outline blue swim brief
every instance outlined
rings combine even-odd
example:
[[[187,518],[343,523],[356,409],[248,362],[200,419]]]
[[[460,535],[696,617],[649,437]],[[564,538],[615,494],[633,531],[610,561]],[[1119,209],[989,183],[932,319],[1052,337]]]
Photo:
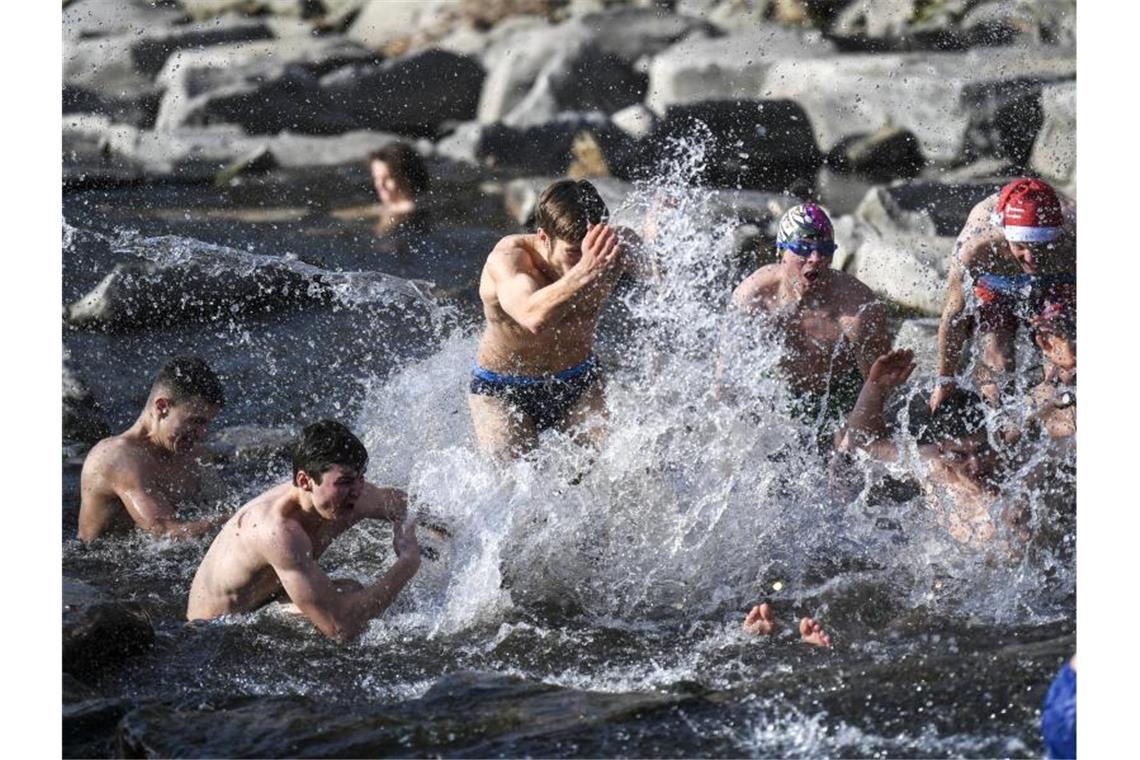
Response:
[[[504,399],[529,419],[539,432],[552,427],[567,415],[581,396],[602,374],[595,357],[591,356],[584,361],[552,375],[534,376],[500,374],[483,368],[477,364],[473,366],[470,393]]]

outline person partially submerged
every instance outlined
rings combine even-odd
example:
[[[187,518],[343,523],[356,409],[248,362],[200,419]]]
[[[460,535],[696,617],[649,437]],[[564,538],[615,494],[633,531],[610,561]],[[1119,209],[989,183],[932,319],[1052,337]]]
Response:
[[[477,440],[485,451],[501,459],[517,456],[533,448],[541,431],[551,428],[567,431],[604,412],[603,375],[593,352],[598,317],[617,281],[630,265],[617,231],[606,223],[608,209],[593,185],[586,180],[560,180],[549,185],[539,197],[536,210],[536,233],[506,236],[495,246],[482,270],[479,287],[486,322],[470,381],[469,404]]]
[[[747,614],[742,624],[744,632],[754,636],[773,635],[778,632],[780,624],[773,614],[770,604],[766,602],[754,606]],[[802,641],[808,644],[825,648],[831,648],[831,638],[818,621],[811,617],[805,616],[800,619],[796,629]]]
[[[824,209],[811,202],[792,207],[780,218],[776,242],[781,261],[761,267],[734,289],[731,306],[741,313],[773,320],[786,342],[781,366],[807,415],[816,416],[824,402],[836,421],[829,436],[853,405],[872,362],[890,347],[891,337],[887,325],[885,309],[868,287],[853,276],[830,268],[837,247],[831,222]]]
[[[368,454],[360,440],[343,425],[330,419],[307,425],[293,449],[293,478],[272,488],[245,504],[231,517],[214,540],[195,574],[188,599],[187,620],[202,620],[251,611],[276,598],[281,592],[327,637],[343,642],[356,637],[387,608],[419,569],[421,557],[413,519],[407,517],[407,497],[402,490],[378,487],[363,480]],[[331,580],[317,562],[336,537],[364,518],[392,521],[395,561],[386,573],[366,586],[349,579]]]
[[[382,235],[403,227],[423,232],[428,227],[428,216],[419,198],[430,188],[430,177],[424,161],[414,147],[402,141],[396,141],[386,144],[369,155],[369,169],[380,206],[380,214],[375,230],[376,235]]]
[[[123,531],[136,527],[155,537],[190,538],[210,531],[217,521],[211,520],[182,521],[176,516],[180,507],[211,502],[223,496],[217,476],[198,461],[198,447],[210,424],[226,402],[222,385],[205,361],[192,357],[176,357],[167,362],[157,373],[143,409],[134,424],[124,432],[99,441],[88,454],[82,467],[78,538],[88,543],[110,531]]]

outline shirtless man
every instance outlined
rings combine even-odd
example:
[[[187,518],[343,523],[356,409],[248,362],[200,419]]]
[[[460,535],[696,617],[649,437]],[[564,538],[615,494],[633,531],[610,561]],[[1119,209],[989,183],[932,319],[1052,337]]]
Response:
[[[178,356],[167,363],[156,376],[143,411],[133,425],[122,433],[99,441],[86,456],[81,475],[81,500],[77,536],[86,543],[111,530],[126,530],[133,523],[151,535],[184,538],[200,535],[211,529],[216,522],[208,520],[184,522],[175,518],[177,506],[222,496],[196,458],[197,445],[204,437],[208,426],[224,404],[224,393],[218,378],[201,359]]]
[[[1014,341],[1019,324],[1039,308],[1042,299],[1075,298],[1076,244],[1076,207],[1070,199],[1060,199],[1052,187],[1040,180],[1019,178],[974,206],[960,234],[948,275],[948,296],[939,327],[938,360],[939,381],[930,395],[929,406],[933,410],[954,391],[964,341],[976,329],[980,349],[976,381],[983,395],[992,405],[998,402],[1007,374],[1014,369]]]
[[[732,305],[743,313],[761,315],[774,320],[786,338],[786,349],[781,364],[794,390],[806,397],[809,409],[828,396],[830,409],[843,415],[851,408],[873,361],[890,347],[891,337],[887,328],[885,309],[869,288],[854,277],[830,268],[836,247],[831,221],[821,207],[809,202],[789,209],[778,222],[777,247],[782,253],[781,262],[761,267],[738,286],[732,296]]]
[[[995,537],[998,528],[989,511],[1000,495],[1001,474],[998,455],[990,445],[987,432],[985,404],[978,395],[956,388],[933,413],[929,411],[925,399],[915,396],[908,409],[909,431],[916,440],[918,454],[928,468],[924,482],[927,504],[938,512],[940,519],[954,538],[965,543],[986,544]],[[915,368],[913,351],[900,348],[883,355],[874,362],[844,429],[836,435],[837,448],[842,456],[862,449],[880,461],[893,462],[900,460],[900,451],[890,437],[883,407],[891,391],[906,381]],[[1001,516],[1012,527],[1018,516],[1010,509]]]
[[[417,205],[417,199],[430,188],[429,174],[421,156],[412,146],[404,142],[396,141],[387,144],[369,155],[369,168],[373,183],[380,205],[380,216],[375,229],[377,235],[388,233],[403,225],[422,231],[426,224],[426,215],[423,208]]]
[[[328,419],[305,427],[293,451],[293,479],[269,490],[244,505],[229,519],[213,542],[196,573],[190,591],[187,613],[188,620],[211,619],[224,615],[247,612],[261,606],[283,590],[292,602],[325,636],[343,642],[355,638],[390,605],[420,566],[420,552],[413,521],[406,521],[406,496],[401,490],[377,487],[363,480],[368,454],[360,440],[340,423]],[[336,537],[364,518],[392,520],[396,560],[386,574],[365,587],[349,579],[332,581],[316,562]]]
[[[470,386],[469,404],[477,438],[483,450],[501,459],[520,455],[533,448],[541,431],[550,428],[571,430],[592,414],[604,412],[603,382],[593,351],[595,330],[603,305],[626,266],[616,231],[604,223],[608,210],[594,187],[589,181],[560,180],[549,185],[539,197],[536,210],[536,233],[504,237],[491,253],[482,271],[479,289],[486,319]]]

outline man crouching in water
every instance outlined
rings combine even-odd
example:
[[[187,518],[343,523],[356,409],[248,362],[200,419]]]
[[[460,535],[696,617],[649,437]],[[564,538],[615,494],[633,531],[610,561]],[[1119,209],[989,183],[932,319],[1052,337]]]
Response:
[[[604,223],[608,212],[595,187],[587,181],[561,180],[550,184],[539,197],[536,210],[536,233],[504,237],[491,253],[483,269],[479,289],[486,319],[470,386],[469,403],[476,435],[482,449],[501,459],[518,456],[533,448],[540,432],[551,427],[566,431],[605,408],[601,373],[592,352],[597,322],[605,301],[626,267],[616,231]]]
[[[327,637],[343,642],[356,637],[389,606],[420,567],[420,552],[413,521],[406,520],[406,494],[398,489],[380,488],[363,480],[368,454],[360,440],[339,422],[324,420],[305,427],[293,451],[293,481],[278,485],[241,507],[216,537],[196,573],[190,590],[187,619],[196,620],[252,611],[283,590],[298,609]],[[332,581],[316,562],[334,539],[364,518],[392,520],[396,560],[386,574],[365,587],[349,579]]]
[[[176,357],[163,366],[156,376],[141,415],[126,432],[101,440],[88,452],[81,474],[81,501],[78,524],[78,538],[87,543],[110,531],[135,525],[154,536],[186,539],[209,531],[217,522],[209,520],[185,522],[175,519],[177,505],[221,498],[220,485],[197,461],[197,444],[204,438],[208,426],[225,403],[223,388],[216,375],[200,358]]]

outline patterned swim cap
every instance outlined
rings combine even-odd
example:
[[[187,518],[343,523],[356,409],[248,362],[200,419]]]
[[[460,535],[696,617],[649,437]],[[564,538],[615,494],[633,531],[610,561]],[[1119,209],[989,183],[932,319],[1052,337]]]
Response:
[[[791,243],[799,241],[834,241],[834,234],[831,222],[827,215],[820,206],[810,201],[796,206],[788,210],[780,219],[777,232],[777,243]]]

